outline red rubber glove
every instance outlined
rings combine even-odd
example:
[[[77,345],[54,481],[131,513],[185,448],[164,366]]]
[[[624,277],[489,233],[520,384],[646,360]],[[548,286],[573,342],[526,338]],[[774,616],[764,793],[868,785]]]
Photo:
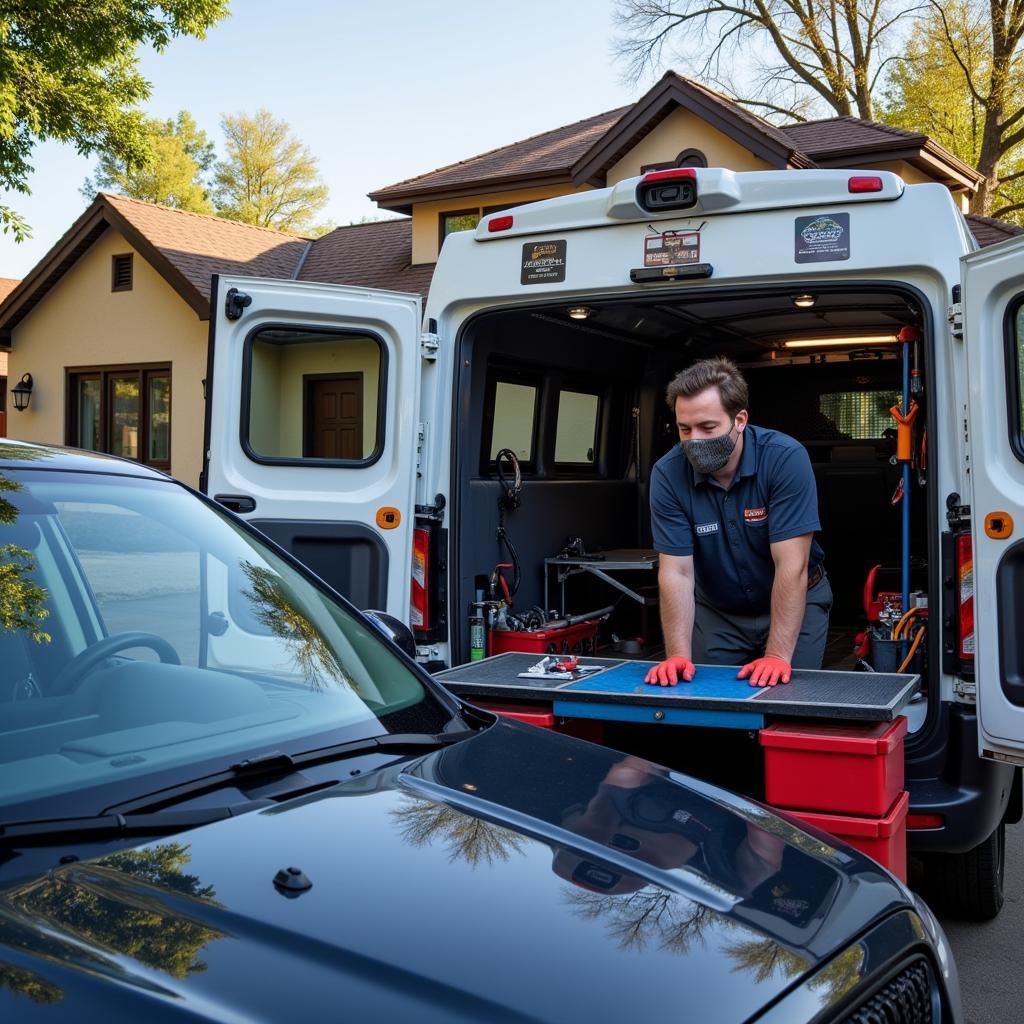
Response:
[[[647,684],[664,686],[675,685],[681,680],[688,682],[693,680],[696,667],[690,659],[682,657],[672,657],[667,659],[650,669],[645,678]]]
[[[738,673],[738,679],[744,679],[749,676],[751,686],[775,686],[778,682],[787,683],[791,680],[792,669],[790,664],[783,659],[775,656],[766,655],[743,666]]]

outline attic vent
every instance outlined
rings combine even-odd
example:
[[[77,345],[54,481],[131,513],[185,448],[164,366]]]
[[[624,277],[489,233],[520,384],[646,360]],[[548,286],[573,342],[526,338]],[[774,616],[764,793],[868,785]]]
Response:
[[[112,291],[118,291],[131,290],[133,282],[133,254],[113,255],[112,260]]]

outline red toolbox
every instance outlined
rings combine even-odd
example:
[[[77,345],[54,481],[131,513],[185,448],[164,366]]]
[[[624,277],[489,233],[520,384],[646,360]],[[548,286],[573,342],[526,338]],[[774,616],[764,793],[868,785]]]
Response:
[[[574,625],[556,628],[522,631],[494,629],[489,632],[490,654],[495,655],[510,652],[536,653],[540,655],[551,654],[594,654],[600,620],[588,620]]]
[[[909,804],[909,795],[905,790],[898,797],[883,817],[866,818],[835,814],[813,813],[802,811],[788,811],[789,815],[832,835],[868,855],[905,882],[907,878],[906,835],[906,821]]]
[[[903,740],[907,730],[907,719],[901,715],[892,722],[863,725],[816,723],[774,724],[760,731],[760,741],[765,750],[765,794],[767,803],[782,808],[815,811],[831,814],[861,815],[879,818],[887,814],[903,788],[904,776]]]
[[[554,729],[556,721],[550,705],[508,704],[493,702],[475,702],[477,707],[497,715],[530,724],[541,728]]]

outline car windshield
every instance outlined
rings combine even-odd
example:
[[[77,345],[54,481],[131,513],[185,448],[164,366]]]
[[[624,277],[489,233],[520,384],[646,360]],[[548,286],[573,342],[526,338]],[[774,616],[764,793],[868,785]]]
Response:
[[[172,481],[102,474],[6,469],[0,472],[0,821],[17,805],[70,794],[80,814],[96,813],[95,801],[83,799],[85,789],[131,780],[140,794],[152,791],[155,772],[171,782],[193,777],[264,751],[296,752],[391,732],[441,731],[451,715],[375,631],[230,519]]]

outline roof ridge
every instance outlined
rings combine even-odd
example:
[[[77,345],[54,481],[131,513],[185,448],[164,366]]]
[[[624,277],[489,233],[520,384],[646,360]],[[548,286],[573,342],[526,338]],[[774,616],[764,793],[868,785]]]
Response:
[[[376,192],[383,192],[412,182],[424,177],[462,166],[507,149],[527,143],[558,131],[562,131],[576,127],[590,121],[594,121],[612,114],[624,112],[635,104],[627,104],[582,119],[539,132],[521,139],[501,145],[474,155],[470,157],[431,169],[374,190]]]
[[[268,227],[248,224],[215,214],[206,214],[171,207],[164,204],[154,203],[117,193],[101,191],[96,196],[102,196],[105,200],[129,203],[151,209],[157,209],[179,215],[222,224],[228,224],[254,231],[267,233],[298,241],[309,241],[310,239],[305,236]]]

